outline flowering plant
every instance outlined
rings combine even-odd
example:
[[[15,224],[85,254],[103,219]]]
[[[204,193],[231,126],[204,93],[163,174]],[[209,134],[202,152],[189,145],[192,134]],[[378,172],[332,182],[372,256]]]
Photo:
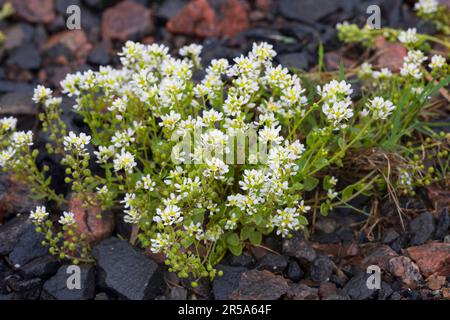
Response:
[[[428,81],[424,78],[426,57],[419,51],[410,51],[400,75],[387,70],[374,71],[369,64],[363,64],[359,74],[363,82],[362,91],[358,93],[342,71],[335,79],[321,80],[316,86],[302,74],[296,74],[281,66],[275,66],[272,61],[276,54],[271,45],[265,43],[255,44],[248,55],[237,57],[232,65],[226,59],[212,60],[200,82],[193,81],[194,70],[201,67],[200,46],[192,45],[182,48],[178,58],[171,56],[168,48],[158,44],[149,45],[127,42],[120,55],[123,68],[101,67],[98,72],[89,71],[70,75],[61,83],[63,93],[75,99],[74,109],[84,120],[89,129],[86,133],[69,132],[61,119],[61,98],[56,98],[50,89],[38,85],[33,100],[42,106],[41,119],[44,131],[49,132],[48,152],[60,158],[66,173],[65,181],[87,206],[99,206],[105,210],[121,206],[127,222],[135,226],[131,241],[165,256],[169,269],[183,278],[214,278],[218,272],[214,267],[228,251],[239,256],[246,244],[260,245],[264,236],[272,233],[288,238],[295,231],[306,231],[308,212],[327,214],[333,207],[350,206],[350,201],[361,194],[370,195],[375,191],[394,186],[411,193],[417,185],[445,180],[448,166],[448,136],[433,136],[437,142],[429,143],[438,151],[439,170],[434,171],[435,163],[425,166],[419,153],[426,145],[402,147],[415,130],[426,128],[417,120],[433,93],[448,82],[448,65],[445,59],[433,57],[430,66],[434,80]],[[36,161],[38,150],[32,150],[34,134],[15,130],[17,120],[13,118],[1,119],[1,141],[0,166],[28,180],[37,197],[62,206],[66,201],[64,196],[52,190],[48,167],[38,168]],[[58,222],[64,226],[59,233],[50,221],[46,207],[39,207],[30,215],[40,231],[45,232],[52,252],[77,260],[89,258],[89,247],[77,230],[73,213],[65,212]],[[357,161],[364,161],[363,169],[337,179],[342,169],[351,171]],[[396,160],[395,172],[379,159]]]

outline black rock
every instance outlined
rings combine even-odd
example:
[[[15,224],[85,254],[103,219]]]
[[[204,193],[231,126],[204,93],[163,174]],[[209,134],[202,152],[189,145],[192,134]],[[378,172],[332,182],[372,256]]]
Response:
[[[370,275],[364,272],[362,272],[350,279],[348,283],[344,286],[344,290],[352,299],[357,300],[363,300],[368,299],[374,295],[377,289],[369,289],[367,286],[367,280]]]
[[[11,294],[0,294],[0,301],[12,301],[17,300],[16,295],[13,293],[9,293]]]
[[[186,289],[182,287],[172,287],[170,291],[170,295],[169,299],[172,300],[187,300],[188,293]]]
[[[81,6],[81,1],[79,0],[59,0],[55,2],[55,8],[58,13],[63,14],[63,15],[67,13],[67,8],[72,5],[75,5],[79,7]]]
[[[108,53],[102,45],[96,45],[89,55],[87,59],[88,62],[94,65],[106,65],[110,63],[111,59]]]
[[[54,275],[58,270],[60,266],[60,262],[52,255],[44,255],[46,256],[39,257],[33,260],[20,268],[19,272],[22,277],[26,279],[37,278],[45,278],[49,276]]]
[[[444,238],[449,234],[450,220],[448,210],[448,208],[445,208],[441,213],[437,223],[435,232],[434,237],[435,240],[443,241]]]
[[[16,116],[36,116],[38,112],[38,107],[32,102],[32,93],[16,92],[10,92],[3,95],[0,99],[0,104],[2,107],[2,114],[12,114]],[[27,205],[27,208],[19,208],[19,210],[14,213],[21,213],[30,208]]]
[[[395,251],[398,253],[401,253],[401,250],[407,247],[408,245],[408,237],[406,234],[402,234],[395,240],[390,244],[390,247]]]
[[[336,11],[339,7],[339,2],[334,0],[304,0],[300,1],[284,0],[280,0],[278,3],[278,7],[281,14],[285,17],[289,19],[298,20],[312,23],[317,21],[321,18]]]
[[[337,275],[333,274],[332,276],[331,274],[330,281],[335,284],[337,285],[335,286],[342,287],[340,288],[344,287],[347,281],[347,278],[345,277],[338,277]]]
[[[391,295],[392,295],[393,291],[390,285],[387,283],[383,281],[381,284],[381,288],[378,293],[378,300],[388,300]]]
[[[41,64],[41,57],[38,51],[34,45],[30,43],[25,43],[16,49],[11,53],[11,57],[8,59],[7,63],[11,65],[12,64],[17,64],[20,68],[28,70],[36,70],[40,68]]]
[[[283,254],[292,257],[309,262],[316,260],[317,255],[314,249],[310,247],[310,246],[307,242],[302,235],[296,234],[293,238],[284,240],[283,242],[282,249]]]
[[[6,279],[13,274],[13,272],[3,260],[0,260],[0,294],[6,294],[8,293],[6,289]]]
[[[411,235],[410,244],[412,246],[422,245],[423,244],[432,237],[435,227],[433,217],[431,213],[425,212],[420,215],[411,221],[409,226]]]
[[[286,274],[287,277],[291,280],[295,282],[297,282],[301,280],[304,276],[304,272],[296,261],[290,261],[288,267]]]
[[[5,256],[9,254],[13,250],[21,235],[28,229],[33,226],[33,224],[26,215],[22,215],[11,220],[4,225],[0,226],[0,256]]]
[[[391,298],[389,299],[394,300],[400,300],[401,298],[401,294],[398,292],[394,292],[391,296]]]
[[[230,295],[234,290],[238,288],[241,274],[249,269],[242,267],[217,266],[217,270],[222,270],[224,274],[222,277],[216,277],[213,282],[212,287],[215,300],[228,300]]]
[[[335,266],[333,262],[326,256],[319,256],[318,258],[314,260],[312,264],[310,269],[310,273],[311,279],[317,282],[321,282],[328,281],[330,277],[333,272]]]
[[[63,265],[58,271],[55,276],[46,281],[43,287],[42,299],[49,300],[89,300],[95,298],[95,268],[91,265],[82,265],[78,266],[80,271],[79,276],[79,287],[72,288],[72,285],[77,285],[76,275],[77,277],[76,271],[70,269],[71,265]]]
[[[34,89],[35,88],[31,85],[26,83],[22,83],[2,80],[1,82],[0,80],[0,94],[4,93],[13,92],[20,92],[32,94]]]
[[[339,238],[341,242],[345,244],[349,244],[353,242],[354,235],[352,230],[349,228],[341,227],[343,228],[339,228],[336,232],[336,234]]]
[[[338,290],[337,292],[324,298],[323,300],[337,300],[335,301],[344,300],[351,300],[349,296],[342,290]]]
[[[156,12],[156,16],[159,18],[163,19],[168,20],[175,16],[186,4],[187,2],[184,0],[164,0],[159,7]]]
[[[240,256],[236,256],[232,254],[229,254],[226,260],[227,262],[230,266],[241,267],[246,267],[248,268],[254,265],[255,261],[253,257],[249,253],[243,252]]]
[[[164,291],[164,281],[163,274],[158,265],[152,260],[148,258],[141,252],[136,251],[133,247],[126,242],[115,238],[109,238],[102,242],[93,249],[93,255],[97,261],[99,273],[99,282],[101,287],[103,287],[119,297],[132,300],[142,300],[153,299]]]
[[[21,267],[30,261],[36,258],[46,255],[49,250],[41,244],[45,237],[44,235],[37,232],[35,225],[29,225],[24,232],[20,235],[17,243],[13,250],[9,255],[9,259],[13,265],[17,268]]]
[[[7,286],[14,292],[23,300],[36,300],[40,297],[43,280],[38,278],[31,279],[27,280],[22,280],[17,277],[10,277],[7,281]]]
[[[290,68],[295,68],[304,70],[308,70],[309,65],[309,61],[308,54],[304,52],[300,53],[291,53],[280,55],[278,58],[279,63],[285,67]]]
[[[399,234],[393,229],[392,228],[385,230],[385,231],[382,238],[382,242],[385,244],[390,244],[394,241],[399,237]]]
[[[277,255],[269,253],[270,254],[267,254],[263,257],[261,259],[258,263],[257,268],[261,270],[267,270],[276,273],[281,273],[285,270],[288,265],[288,260],[285,256],[281,255]]]

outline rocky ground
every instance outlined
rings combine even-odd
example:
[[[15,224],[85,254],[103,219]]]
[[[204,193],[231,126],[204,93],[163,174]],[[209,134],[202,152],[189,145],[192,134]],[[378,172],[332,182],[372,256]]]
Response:
[[[328,218],[317,217],[308,240],[299,235],[290,240],[266,238],[262,247],[249,247],[241,257],[226,256],[219,267],[224,270],[224,276],[211,283],[203,282],[195,289],[166,271],[160,257],[150,257],[120,238],[129,238],[130,231],[119,214],[99,226],[87,219],[83,227],[92,231],[92,238],[105,239],[92,249],[97,265],[82,265],[82,290],[66,290],[67,266],[52,257],[41,246],[42,236],[36,233],[28,217],[29,210],[36,205],[25,186],[4,172],[0,177],[0,224],[0,271],[0,300],[29,299],[191,299],[349,299],[450,299],[450,245],[448,209],[450,194],[447,190],[426,190],[416,199],[403,199],[401,204],[407,214],[400,218],[393,205],[386,201],[381,204],[381,215],[368,217],[349,210],[334,210]],[[338,67],[341,53],[346,55],[345,65],[351,65],[359,58],[360,52],[340,49],[334,25],[345,20],[363,23],[367,18],[365,12],[368,4],[380,4],[383,14],[383,25],[402,28],[415,27],[421,32],[434,33],[433,27],[418,20],[414,15],[409,1],[393,0],[312,0],[293,1],[289,0],[218,0],[112,1],[90,0],[12,0],[17,12],[14,16],[0,23],[0,29],[5,33],[5,42],[0,48],[0,116],[14,115],[20,119],[19,127],[39,131],[36,118],[38,111],[31,101],[32,89],[39,82],[55,89],[67,73],[108,64],[118,65],[115,53],[128,38],[146,43],[162,42],[175,49],[192,42],[203,43],[204,49],[203,60],[205,64],[214,58],[232,58],[246,51],[254,40],[271,42],[279,54],[277,60],[284,65],[309,70],[316,66],[319,42],[325,43],[325,63],[329,69]],[[82,30],[68,31],[65,24],[66,7],[74,3],[81,7]],[[381,289],[368,289],[366,267],[377,264],[382,270]],[[402,48],[391,46],[378,57],[378,65],[394,64],[402,54]],[[83,124],[70,110],[72,102],[65,99],[65,120],[75,131]],[[38,161],[52,165],[55,186],[61,190],[65,184],[57,179],[61,169],[52,158],[42,155]],[[370,210],[368,199],[358,199],[354,206]],[[37,145],[44,145],[46,137],[41,135]],[[71,200],[71,208],[77,210],[76,200]],[[85,212],[88,217],[95,216],[93,212]],[[385,49],[387,44],[378,44]]]

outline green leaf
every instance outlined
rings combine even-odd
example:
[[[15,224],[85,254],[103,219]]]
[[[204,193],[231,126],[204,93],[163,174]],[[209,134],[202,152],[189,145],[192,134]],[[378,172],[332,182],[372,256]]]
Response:
[[[309,223],[306,217],[304,216],[299,216],[299,218],[298,219],[300,224],[304,226],[307,226]]]
[[[228,235],[227,239],[227,243],[231,246],[238,246],[240,244],[240,240],[238,234],[236,233],[232,233]]]
[[[181,241],[181,243],[184,248],[188,248],[192,245],[194,241],[193,238],[189,237],[186,238]]]
[[[304,189],[307,191],[311,191],[315,189],[319,183],[319,180],[317,178],[310,176],[309,176],[305,178],[304,185]]]
[[[350,199],[353,194],[354,188],[354,186],[350,185],[351,186],[347,186],[342,192],[342,201],[346,202]]]
[[[330,205],[329,207],[328,203],[324,202],[324,204],[323,202],[320,208],[320,211],[321,215],[326,216],[328,215],[330,209]]]
[[[297,182],[293,184],[292,189],[292,190],[296,191],[300,191],[304,189],[304,185],[298,182]]]
[[[320,170],[325,167],[329,165],[329,161],[325,158],[320,159],[316,164],[315,167],[317,170]]]
[[[254,230],[250,235],[249,239],[252,244],[257,245],[261,244],[262,240],[262,234],[258,231]]]
[[[240,239],[243,241],[249,239],[250,235],[254,230],[254,228],[253,227],[245,226],[241,229],[240,235]]]
[[[244,245],[238,245],[236,246],[230,246],[228,247],[231,253],[236,256],[240,256],[242,254],[243,246]]]

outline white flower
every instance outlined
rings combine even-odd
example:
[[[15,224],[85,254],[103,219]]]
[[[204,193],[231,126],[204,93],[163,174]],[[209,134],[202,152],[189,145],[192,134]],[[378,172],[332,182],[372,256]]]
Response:
[[[2,130],[9,131],[15,129],[17,124],[17,118],[11,117],[0,118],[0,126]]]
[[[166,252],[168,248],[170,248],[172,244],[169,234],[164,234],[158,233],[155,239],[151,239],[151,250],[153,253],[157,253]]]
[[[282,143],[284,139],[281,135],[280,137],[281,126],[277,127],[264,127],[259,133],[260,138],[265,142],[271,142],[275,144],[276,145],[278,145]]]
[[[420,65],[419,65],[412,63],[408,63],[404,64],[400,71],[400,74],[405,77],[412,77],[419,80],[420,79],[423,77],[423,74],[420,68]]]
[[[17,147],[32,146],[33,144],[33,133],[30,131],[27,132],[21,131],[13,133],[13,134],[11,138],[14,146]]]
[[[112,137],[111,142],[116,148],[121,148],[126,146],[130,146],[131,143],[135,141],[135,140],[134,136],[135,132],[133,129],[129,128],[127,130],[116,132],[114,136]]]
[[[225,178],[224,175],[229,172],[229,168],[221,159],[217,158],[207,159],[209,158],[205,159],[207,167],[203,173],[205,177],[214,177],[212,178],[221,180]]]
[[[76,223],[73,212],[63,212],[63,216],[61,216],[58,222],[62,225],[67,226],[68,226],[72,225]]]
[[[113,162],[114,164],[114,169],[117,171],[124,170],[129,173],[131,174],[133,172],[133,168],[138,164],[135,161],[134,156],[129,152],[124,149],[122,149],[121,153],[116,155]]]
[[[367,77],[371,77],[373,72],[372,65],[366,62],[364,62],[360,67],[358,74],[359,77],[362,78]]]
[[[253,43],[252,52],[251,50],[250,56],[262,62],[267,61],[271,61],[277,54],[273,49],[272,45],[265,42],[261,42],[263,43]]]
[[[204,238],[204,231],[203,231],[201,223],[194,224],[196,223],[192,222],[191,223],[189,226],[184,226],[185,229],[190,238],[191,237],[195,236],[195,238],[199,241],[203,240]]]
[[[73,149],[80,152],[82,151],[86,151],[85,149],[86,145],[89,145],[91,139],[92,138],[84,133],[80,133],[78,137],[74,132],[70,131],[68,136],[64,137],[64,148],[66,151],[70,151]]]
[[[332,189],[329,189],[327,193],[327,197],[331,200],[335,199],[338,195],[339,194]]]
[[[125,197],[120,203],[124,204],[124,207],[127,208],[131,208],[133,207],[133,203],[136,197],[136,194],[132,193],[126,193]]]
[[[174,224],[177,224],[183,221],[183,218],[181,214],[181,210],[178,206],[174,205],[168,205],[162,211],[159,207],[157,210],[156,215],[153,219],[156,223],[161,223],[165,226],[170,226]]]
[[[37,206],[35,210],[36,211],[31,211],[30,215],[30,219],[34,222],[37,223],[41,223],[47,218],[49,214],[46,210],[47,210],[45,206]]]
[[[304,200],[301,200],[300,204],[298,206],[298,210],[302,213],[306,214],[307,212],[311,210],[311,206],[305,206],[304,204]]]
[[[300,223],[298,218],[300,215],[297,210],[298,209],[292,208],[286,208],[282,210],[278,209],[277,214],[272,217],[269,223],[268,227],[273,227],[277,228],[277,235],[282,235],[283,238],[289,235],[290,232],[300,229]]]
[[[373,74],[373,78],[376,79],[386,79],[391,78],[393,74],[392,73],[388,68],[383,68],[379,71],[374,71]]]
[[[394,109],[396,108],[390,100],[385,100],[384,98],[380,97],[376,97],[371,100],[370,99],[367,105],[368,110],[364,112],[368,113],[369,111],[372,112],[375,119],[383,119],[383,120],[387,119]]]
[[[425,60],[426,62],[427,58],[422,51],[418,50],[410,50],[407,55],[404,59],[404,63],[407,64],[412,64],[421,65]]]
[[[52,91],[52,90],[41,85],[39,85],[35,88],[32,100],[36,103],[42,103],[46,102],[46,100],[51,98],[53,92]]]
[[[204,123],[209,124],[213,124],[222,120],[223,120],[223,113],[217,111],[213,109],[211,109],[203,112],[203,117],[202,115],[203,121]]]
[[[101,187],[98,187],[96,188],[98,196],[99,195],[106,195],[110,192],[109,191],[106,185],[100,188]]]
[[[419,39],[417,35],[417,31],[416,28],[410,28],[406,31],[401,31],[398,37],[398,39],[401,43],[408,44],[412,44],[417,43]]]
[[[99,151],[94,151],[95,156],[96,154],[97,159],[97,163],[102,164],[106,164],[109,159],[113,156],[115,149],[112,145],[108,147],[100,146],[99,147]]]
[[[353,115],[353,110],[350,108],[352,103],[350,99],[346,99],[339,101],[335,102],[331,105],[324,103],[322,110],[326,116],[328,120],[332,124],[335,129],[344,128],[347,126],[344,124],[342,122],[350,119]]]
[[[152,180],[151,175],[147,175],[143,177],[141,177],[143,178],[136,183],[136,188],[138,189],[142,188],[149,191],[154,191],[155,184],[156,183]]]
[[[202,45],[192,44],[188,45],[181,48],[180,47],[179,53],[182,57],[190,57],[196,66],[200,66],[201,62],[201,58],[200,57],[203,47]]]
[[[4,167],[12,160],[14,156],[16,151],[11,147],[9,147],[9,148],[0,152],[0,167]]]
[[[124,210],[125,214],[124,219],[125,222],[131,224],[138,224],[142,216],[140,212],[134,208],[130,208],[129,210]]]
[[[426,14],[431,14],[437,11],[438,7],[439,4],[437,0],[420,0],[415,4],[415,8],[417,11],[421,11]]]
[[[333,80],[326,84],[325,84],[322,89],[319,85],[317,88],[318,93],[320,94],[325,101],[330,102],[336,102],[337,100],[344,99],[349,96],[353,93],[353,89],[352,89],[350,84],[343,80],[339,82],[337,80]]]
[[[169,130],[173,130],[174,129],[177,122],[180,121],[181,117],[181,115],[172,110],[169,114],[163,115],[161,117],[162,122],[158,124],[161,126],[168,128]]]
[[[443,56],[439,55],[433,55],[431,59],[431,63],[429,65],[430,68],[434,70],[436,70],[440,69],[446,64],[446,60]]]

